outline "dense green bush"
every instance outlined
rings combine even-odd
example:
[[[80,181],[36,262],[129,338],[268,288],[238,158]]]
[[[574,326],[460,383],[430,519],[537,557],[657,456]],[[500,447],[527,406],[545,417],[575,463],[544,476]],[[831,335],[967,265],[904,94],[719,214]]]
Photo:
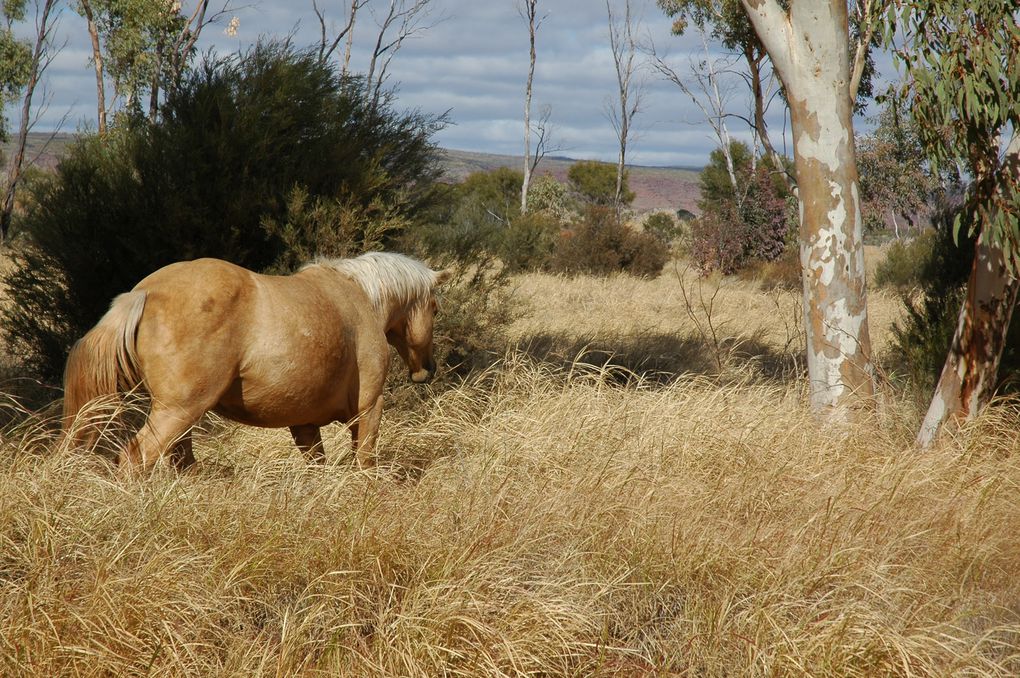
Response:
[[[561,224],[557,219],[543,212],[534,212],[517,216],[501,234],[499,256],[510,272],[530,270],[541,270],[547,266],[558,235],[561,229]]]
[[[214,255],[257,270],[285,270],[312,253],[342,254],[391,242],[395,230],[426,216],[436,197],[435,180],[438,174],[431,137],[443,120],[416,113],[396,113],[386,99],[375,105],[359,79],[342,79],[335,68],[285,44],[260,44],[244,54],[222,59],[210,58],[183,81],[166,102],[158,122],[131,121],[102,137],[86,136],[70,149],[51,179],[36,184],[17,227],[21,235],[13,270],[4,277],[13,302],[4,313],[4,333],[9,344],[42,378],[58,379],[69,346],[96,322],[115,295],[129,289],[151,271],[178,260]]]
[[[551,269],[559,272],[604,275],[619,271],[638,276],[655,276],[659,274],[669,259],[668,247],[659,239],[647,233],[635,231],[621,221],[613,208],[606,206],[591,206],[583,212],[581,219],[570,228],[561,233],[552,254],[550,265]]]
[[[929,266],[934,254],[933,250],[939,237],[938,231],[930,230],[909,241],[894,241],[888,248],[885,258],[877,265],[874,282],[877,287],[888,287],[905,291],[918,287],[924,282],[925,267]]]

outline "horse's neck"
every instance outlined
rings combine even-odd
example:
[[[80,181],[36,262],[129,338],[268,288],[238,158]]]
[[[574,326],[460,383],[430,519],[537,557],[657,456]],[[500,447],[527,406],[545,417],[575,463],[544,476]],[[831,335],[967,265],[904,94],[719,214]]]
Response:
[[[401,319],[407,315],[408,308],[406,304],[388,297],[384,297],[381,301],[379,314],[384,326],[384,330],[388,331],[400,322]]]

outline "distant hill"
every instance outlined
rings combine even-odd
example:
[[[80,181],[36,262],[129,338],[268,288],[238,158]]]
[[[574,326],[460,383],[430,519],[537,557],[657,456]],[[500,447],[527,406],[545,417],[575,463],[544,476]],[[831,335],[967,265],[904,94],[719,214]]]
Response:
[[[26,148],[26,158],[28,162],[44,169],[54,169],[67,147],[74,139],[74,135],[69,133],[29,133]],[[5,167],[10,160],[14,145],[13,138],[2,145],[2,160]]]
[[[672,211],[683,209],[696,213],[700,212],[696,204],[700,194],[698,181],[701,169],[689,168],[630,166],[630,185],[636,196],[633,208],[639,212],[657,209],[668,209]],[[441,160],[446,180],[453,182],[460,182],[469,174],[476,171],[489,171],[501,167],[520,168],[523,162],[522,157],[447,149],[441,149]],[[53,135],[46,133],[30,133],[25,156],[39,167],[47,169],[55,168],[62,154],[74,138],[73,134],[64,133]],[[566,181],[567,170],[576,160],[560,157],[545,157],[538,168],[538,174],[550,174],[560,181]],[[3,145],[3,157],[6,162],[9,158],[13,143],[9,141]]]
[[[688,168],[629,166],[630,188],[637,194],[633,206],[639,213],[656,209],[668,209],[672,211],[684,209],[696,214],[700,212],[696,204],[700,196],[699,180],[701,168]],[[461,181],[469,174],[476,171],[489,171],[501,167],[520,169],[523,164],[523,157],[447,149],[442,149],[443,157],[442,162],[447,180],[453,182]],[[550,174],[560,181],[565,181],[569,167],[577,160],[561,157],[545,157],[537,169],[538,174]]]

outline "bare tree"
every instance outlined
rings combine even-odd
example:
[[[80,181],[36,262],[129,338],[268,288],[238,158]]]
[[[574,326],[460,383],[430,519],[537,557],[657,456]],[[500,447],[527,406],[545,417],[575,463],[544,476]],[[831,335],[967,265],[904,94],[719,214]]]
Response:
[[[622,18],[613,12],[612,0],[606,0],[606,6],[609,29],[610,45],[616,71],[618,88],[618,106],[608,106],[608,116],[618,139],[619,149],[614,203],[618,212],[621,206],[626,159],[627,145],[631,135],[633,120],[640,110],[644,84],[640,79],[636,79],[639,68],[637,61],[638,51],[637,43],[634,36],[636,19],[632,14],[631,0],[623,0],[624,12]]]
[[[804,299],[810,402],[815,409],[845,419],[853,409],[873,406],[874,382],[866,299],[862,224],[852,123],[853,95],[851,88],[850,45],[847,0],[817,0],[813,2],[792,2],[788,11],[776,0],[741,0],[752,25],[782,80],[789,103],[794,142],[795,163],[801,210],[801,264],[804,275]]]
[[[550,122],[552,111],[551,105],[545,104],[540,108],[538,121],[532,125],[532,132],[535,138],[534,150],[531,154],[531,160],[529,172],[533,178],[537,167],[543,158],[550,152],[557,152],[563,150],[563,147],[557,144],[552,144],[553,128]]]
[[[176,86],[179,82],[203,30],[208,25],[217,23],[224,17],[232,13],[233,9],[230,0],[224,0],[219,10],[209,13],[210,0],[200,0],[196,5],[191,14],[186,16],[185,21],[181,24],[171,45],[169,56],[169,71],[168,78],[171,86]]]
[[[378,104],[390,62],[406,40],[434,26],[437,21],[430,21],[432,10],[431,0],[390,0],[388,11],[383,19],[378,23],[379,29],[365,81],[372,90],[372,105],[374,109]],[[395,28],[396,35],[388,35]]]
[[[353,44],[354,28],[358,11],[368,4],[370,0],[351,0],[345,25],[331,38],[328,37],[325,15],[318,5],[316,0],[313,0],[313,9],[320,24],[320,43],[318,53],[318,57],[321,62],[328,60],[336,50],[342,40],[346,37],[345,51],[342,63],[342,74],[348,74],[351,53]]]
[[[60,50],[53,48],[52,35],[55,24],[51,19],[51,14],[57,0],[42,0],[36,3],[35,36],[27,83],[24,88],[20,113],[21,118],[13,156],[8,168],[2,206],[0,206],[0,244],[7,238],[13,214],[17,184],[20,180],[24,163],[28,134],[33,124],[32,114],[33,98],[42,75]]]
[[[651,47],[652,64],[657,71],[674,84],[699,108],[712,129],[725,160],[728,176],[735,195],[739,194],[739,187],[732,155],[731,139],[726,120],[732,115],[727,112],[728,88],[720,85],[720,74],[728,71],[731,62],[725,58],[713,58],[709,52],[705,31],[699,27],[705,58],[695,61],[692,57],[689,70],[693,83],[689,84],[666,60]]]
[[[537,163],[537,159],[533,164],[531,154],[531,135],[532,131],[531,116],[531,109],[533,86],[533,81],[536,59],[536,33],[547,15],[538,18],[538,0],[521,0],[517,10],[528,24],[530,52],[529,67],[525,91],[524,114],[524,173],[521,194],[521,213],[527,213],[527,197],[533,171]]]

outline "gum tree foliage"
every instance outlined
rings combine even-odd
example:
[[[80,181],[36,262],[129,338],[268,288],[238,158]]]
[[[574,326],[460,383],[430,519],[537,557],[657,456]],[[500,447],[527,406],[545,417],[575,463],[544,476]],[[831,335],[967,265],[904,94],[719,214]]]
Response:
[[[14,24],[25,20],[27,0],[5,0],[0,6],[0,19],[4,23],[0,28],[0,112],[9,103],[15,100],[28,80],[31,68],[32,54],[32,45],[26,41],[16,38],[14,31]],[[5,117],[0,119],[0,141],[6,141],[8,137],[8,122]]]
[[[950,350],[917,441],[923,446],[929,444],[946,421],[975,418],[992,396],[997,385],[999,365],[1017,296],[1020,265],[1020,17],[1020,4],[1015,0],[939,0],[932,2],[896,0],[887,14],[882,36],[891,46],[906,76],[904,97],[910,97],[912,114],[929,161],[937,169],[958,166],[971,180],[956,228],[965,223],[975,239],[974,260]]]
[[[746,68],[741,74],[751,94],[751,109],[749,118],[730,110],[729,115],[743,119],[753,131],[762,145],[766,157],[772,158],[774,165],[781,166],[779,155],[772,144],[767,130],[766,113],[772,97],[768,83],[771,77],[772,67],[769,56],[745,10],[741,0],[657,0],[657,4],[666,15],[673,18],[673,34],[682,35],[693,25],[706,32],[726,49],[739,54]],[[855,111],[861,113],[873,95],[873,79],[876,74],[874,61],[869,48],[873,43],[872,29],[879,0],[851,0],[848,4],[853,69],[852,74],[857,82],[855,94]],[[778,3],[783,10],[789,9],[789,2],[783,0]]]
[[[167,100],[158,122],[139,121],[112,129],[105,137],[85,136],[70,150],[52,177],[35,185],[19,227],[21,237],[13,268],[3,279],[14,302],[5,311],[2,325],[8,341],[44,379],[58,378],[69,346],[99,319],[115,295],[130,289],[145,275],[174,261],[213,255],[256,270],[283,270],[297,263],[295,251],[337,256],[385,242],[427,212],[435,196],[438,171],[431,137],[443,120],[416,112],[399,113],[384,99],[376,109],[363,81],[343,79],[333,65],[321,63],[314,52],[297,50],[286,44],[270,43],[227,58],[210,58],[189,74]]]

